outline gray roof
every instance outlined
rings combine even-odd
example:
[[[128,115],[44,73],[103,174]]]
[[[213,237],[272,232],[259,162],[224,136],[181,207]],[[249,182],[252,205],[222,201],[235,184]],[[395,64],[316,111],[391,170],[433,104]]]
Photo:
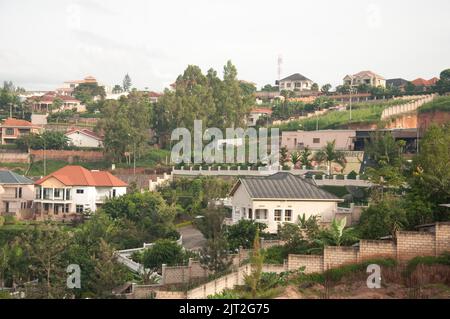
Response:
[[[308,181],[303,178],[287,172],[277,172],[279,173],[264,177],[245,177],[240,179],[237,185],[242,184],[248,192],[251,198],[258,199],[287,199],[306,200],[310,199],[315,200],[327,200],[340,201],[340,199],[334,195],[316,186],[312,181]],[[237,188],[235,187],[232,192],[232,195]]]
[[[0,184],[34,184],[34,182],[30,179],[24,176],[18,174],[14,172],[6,170],[0,170]]]
[[[289,76],[285,78],[280,80],[281,81],[312,81],[299,73],[295,73],[295,74]]]

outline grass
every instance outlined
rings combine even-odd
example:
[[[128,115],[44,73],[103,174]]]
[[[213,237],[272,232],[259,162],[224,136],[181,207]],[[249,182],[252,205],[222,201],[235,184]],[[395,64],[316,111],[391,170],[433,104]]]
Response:
[[[424,256],[416,257],[410,260],[407,265],[407,272],[411,273],[412,272],[420,265],[443,265],[450,266],[450,251],[439,256]]]
[[[437,111],[450,112],[450,96],[441,96],[443,97],[438,97],[434,99],[434,100],[423,105],[419,108],[418,112],[421,113],[425,113]]]
[[[409,101],[401,100],[391,100],[378,103],[357,103],[352,106],[352,120],[350,120],[350,110],[340,111],[331,111],[320,116],[296,121],[292,121],[275,127],[279,127],[283,131],[294,131],[300,129],[300,127],[304,130],[309,131],[316,130],[316,125],[318,120],[318,126],[320,130],[327,129],[336,129],[352,123],[379,123],[381,118],[382,111],[389,106],[397,105],[406,103]]]

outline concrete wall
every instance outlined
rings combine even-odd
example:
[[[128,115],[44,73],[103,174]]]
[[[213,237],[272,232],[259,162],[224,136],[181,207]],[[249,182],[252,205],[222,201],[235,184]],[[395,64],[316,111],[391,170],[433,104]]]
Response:
[[[302,143],[304,147],[308,147],[313,150],[322,149],[329,142],[336,141],[336,149],[341,150],[353,150],[354,146],[353,139],[356,135],[355,130],[321,130],[317,131],[295,131],[297,132],[288,131],[282,132],[281,143],[281,147],[286,147],[290,151],[295,150],[299,150],[298,145]],[[318,139],[317,143],[314,143],[314,139]]]

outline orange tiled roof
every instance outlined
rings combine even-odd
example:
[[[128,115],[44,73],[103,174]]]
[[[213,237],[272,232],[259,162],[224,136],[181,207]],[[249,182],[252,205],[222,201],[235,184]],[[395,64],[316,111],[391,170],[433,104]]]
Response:
[[[426,80],[422,78],[418,78],[410,82],[412,83],[416,86],[430,86],[435,85],[438,80],[438,78],[434,77],[429,80]]]
[[[269,108],[253,108],[251,111],[251,113],[257,113],[272,114],[272,110]]]
[[[110,173],[105,171],[91,171],[81,166],[73,165],[68,165],[58,170],[53,173],[42,178],[35,182],[38,186],[48,179],[52,177],[58,179],[62,183],[67,186],[77,186],[120,187],[124,187],[128,185],[121,180]]]
[[[32,123],[28,121],[19,119],[12,118],[8,118],[6,119],[5,119],[2,125],[3,126],[21,127],[26,126],[32,126]]]

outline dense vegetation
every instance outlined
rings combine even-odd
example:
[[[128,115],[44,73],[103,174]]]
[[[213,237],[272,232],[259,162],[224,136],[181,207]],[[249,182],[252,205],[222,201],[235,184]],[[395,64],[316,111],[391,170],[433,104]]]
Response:
[[[438,111],[446,112],[450,112],[450,96],[442,96],[434,99],[434,100],[423,105],[418,109],[419,113],[426,113]]]

